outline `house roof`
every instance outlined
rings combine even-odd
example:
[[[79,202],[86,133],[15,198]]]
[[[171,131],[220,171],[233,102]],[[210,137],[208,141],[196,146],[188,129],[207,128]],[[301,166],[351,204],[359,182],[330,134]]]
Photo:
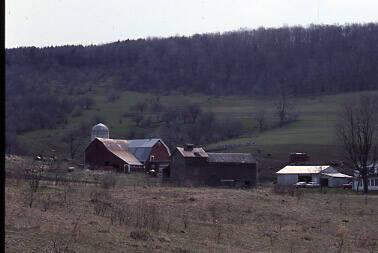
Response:
[[[317,174],[323,171],[332,172],[337,172],[334,168],[328,165],[316,166],[305,165],[301,166],[290,165],[286,166],[282,169],[275,173],[278,174]]]
[[[206,153],[208,154],[208,158],[207,160],[208,162],[221,163],[244,163],[251,164],[256,163],[256,161],[252,155],[248,153]]]
[[[139,161],[146,162],[149,158],[149,156],[151,152],[152,147],[158,142],[162,143],[167,150],[169,155],[171,155],[170,151],[168,147],[161,139],[157,138],[152,138],[148,139],[139,139],[129,140],[127,141],[128,149],[131,153],[133,153],[135,157],[137,157]]]
[[[142,165],[139,161],[132,153],[128,151],[127,145],[127,141],[125,140],[112,139],[96,138],[96,140],[100,141],[108,150],[116,156],[118,157],[125,162],[131,165]]]
[[[185,150],[185,149],[181,147],[180,147],[175,148],[179,151],[184,158],[207,158],[208,156],[208,154],[204,149],[200,147],[196,147],[191,150]]]

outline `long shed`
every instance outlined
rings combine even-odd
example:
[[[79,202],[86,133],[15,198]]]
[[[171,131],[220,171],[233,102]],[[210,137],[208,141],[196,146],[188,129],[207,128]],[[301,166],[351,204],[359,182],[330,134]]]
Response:
[[[250,187],[256,185],[257,168],[256,161],[251,154],[245,153],[207,153],[203,148],[190,145],[186,145],[185,147],[177,147],[172,154],[172,160],[170,168],[170,178],[176,183],[182,185],[205,186],[243,186]]]

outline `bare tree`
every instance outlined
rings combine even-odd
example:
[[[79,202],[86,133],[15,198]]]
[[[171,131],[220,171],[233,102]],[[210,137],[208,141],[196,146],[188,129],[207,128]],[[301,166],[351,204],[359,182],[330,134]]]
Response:
[[[27,197],[28,205],[31,209],[34,199],[34,195],[37,191],[39,189],[40,183],[41,180],[44,174],[44,166],[46,165],[39,163],[37,165],[37,163],[33,161],[30,165],[29,167],[25,168],[24,174],[25,178],[28,182],[29,187],[27,190]]]
[[[96,104],[96,102],[91,96],[87,95],[88,96],[84,96],[80,98],[79,103],[82,107],[88,110],[89,109]]]
[[[136,113],[134,117],[133,116],[134,121],[138,127],[139,126],[140,126],[142,121],[143,121],[144,118],[142,114]]]
[[[259,131],[262,132],[266,129],[266,119],[265,117],[266,113],[264,109],[261,110],[257,113],[256,120],[258,124]]]
[[[295,120],[297,117],[296,113],[294,113],[294,104],[288,90],[281,82],[278,86],[277,84],[277,89],[278,97],[275,103],[275,108],[279,121],[279,125],[282,126],[286,123],[290,121]]]
[[[276,112],[278,117],[280,127],[281,126],[282,126],[290,120],[291,113],[293,110],[294,105],[293,104],[286,89],[280,85],[278,90],[279,94],[278,93],[278,98],[275,103]]]
[[[341,116],[337,125],[337,134],[343,145],[343,147],[348,159],[359,173],[363,181],[363,189],[364,193],[368,193],[368,181],[369,165],[375,165],[375,163],[377,152],[377,143],[378,109],[377,98],[372,96],[361,96],[358,102],[351,101],[344,103],[342,113],[341,111]]]
[[[193,123],[197,120],[198,116],[202,113],[202,107],[201,109],[200,105],[196,104],[190,104],[187,106],[188,116],[190,116],[191,120]]]
[[[142,113],[146,111],[148,109],[148,105],[147,101],[140,101],[138,102],[130,108],[131,110],[138,111]]]
[[[64,136],[62,140],[66,142],[68,142],[67,143],[69,147],[70,158],[73,160],[80,149],[83,143],[81,137],[82,139],[82,132],[79,130],[71,130]]]

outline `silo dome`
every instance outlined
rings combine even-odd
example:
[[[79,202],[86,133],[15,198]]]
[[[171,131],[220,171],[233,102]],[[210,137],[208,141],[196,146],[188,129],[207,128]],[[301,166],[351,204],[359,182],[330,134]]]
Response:
[[[101,123],[97,124],[98,125],[93,126],[91,136],[91,141],[92,141],[96,138],[104,138],[109,139],[109,130],[107,126]]]

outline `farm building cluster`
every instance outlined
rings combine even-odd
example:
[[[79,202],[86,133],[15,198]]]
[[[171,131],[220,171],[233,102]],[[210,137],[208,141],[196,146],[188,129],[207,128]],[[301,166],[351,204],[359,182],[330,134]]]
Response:
[[[161,175],[163,180],[173,182],[178,185],[193,186],[220,186],[243,187],[252,187],[256,185],[258,172],[256,159],[250,153],[220,153],[206,152],[203,147],[197,147],[192,144],[187,144],[182,147],[175,147],[172,152],[162,139],[156,138],[126,140],[110,138],[108,127],[101,123],[92,127],[91,141],[85,150],[85,167],[94,170],[98,169],[115,171],[123,173],[144,172],[154,172],[154,175]],[[304,184],[323,187],[342,187],[346,185],[356,190],[363,188],[361,179],[356,172],[353,176],[341,173],[334,166],[325,164],[308,164],[309,156],[305,153],[291,153],[288,165],[276,172],[277,179],[276,184],[283,186],[290,186]],[[368,184],[370,190],[378,190],[378,172],[377,167],[370,167]]]
[[[160,138],[139,139],[131,140],[111,139],[109,133],[108,127],[101,123],[94,126],[92,129],[91,141],[85,150],[85,167],[95,170],[96,169],[113,170],[124,173],[141,172],[153,172],[163,175],[163,180],[168,180],[172,179],[175,183],[182,185],[207,185],[216,186],[220,185],[241,186],[250,187],[256,184],[257,163],[250,153],[208,153],[202,148],[188,144],[183,147],[176,147],[172,155],[169,148]]]

